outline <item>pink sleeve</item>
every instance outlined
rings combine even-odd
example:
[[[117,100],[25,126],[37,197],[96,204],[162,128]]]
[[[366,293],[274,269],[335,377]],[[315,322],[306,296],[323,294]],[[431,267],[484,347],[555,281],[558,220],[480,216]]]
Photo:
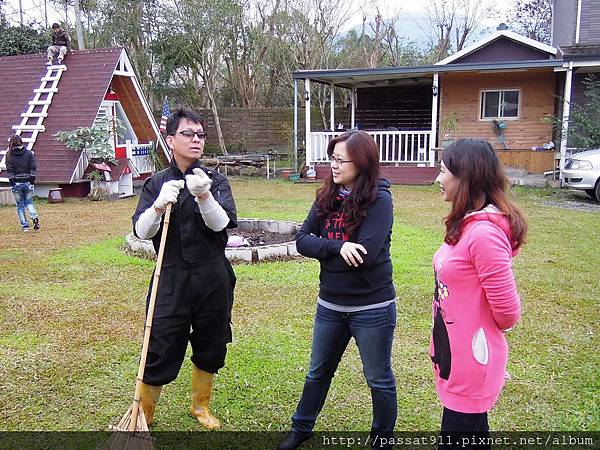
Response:
[[[491,308],[494,320],[501,330],[509,329],[516,324],[520,317],[520,299],[517,292],[511,264],[512,262],[510,242],[505,234],[497,225],[483,221],[474,225],[469,234],[467,244],[470,258],[474,265],[480,282]]]

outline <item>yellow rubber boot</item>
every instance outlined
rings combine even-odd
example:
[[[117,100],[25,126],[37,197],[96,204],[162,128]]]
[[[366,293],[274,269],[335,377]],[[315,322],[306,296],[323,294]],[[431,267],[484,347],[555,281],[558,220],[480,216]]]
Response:
[[[219,420],[210,413],[209,405],[212,394],[214,374],[199,369],[192,363],[192,401],[190,409],[191,414],[196,417],[200,424],[209,430],[213,430],[221,427]]]
[[[148,426],[152,425],[153,421],[154,412],[163,386],[153,386],[142,382],[141,387],[141,403],[146,420]]]

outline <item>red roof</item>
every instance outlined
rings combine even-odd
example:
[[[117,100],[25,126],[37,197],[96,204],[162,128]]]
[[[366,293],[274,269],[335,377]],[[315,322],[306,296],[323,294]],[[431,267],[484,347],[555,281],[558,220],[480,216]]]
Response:
[[[45,132],[39,134],[33,147],[38,168],[36,181],[47,182],[69,183],[79,158],[79,152],[68,149],[53,136],[58,131],[72,130],[79,127],[90,127],[94,121],[110,83],[121,53],[122,48],[109,48],[70,52],[64,59],[68,69],[63,73],[56,93],[48,110],[48,115],[44,120]],[[34,97],[33,90],[39,87],[41,78],[46,74],[46,54],[41,54],[4,57],[0,57],[0,138],[5,143],[9,136],[13,134],[12,126],[21,123],[21,114],[28,109],[28,101]],[[1,172],[0,177],[7,177],[6,172]]]

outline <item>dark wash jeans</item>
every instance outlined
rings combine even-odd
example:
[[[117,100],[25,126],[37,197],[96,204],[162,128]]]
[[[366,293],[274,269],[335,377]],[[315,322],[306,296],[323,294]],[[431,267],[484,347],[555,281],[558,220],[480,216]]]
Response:
[[[334,374],[351,337],[355,339],[359,350],[365,376],[372,395],[373,417],[371,431],[372,435],[390,436],[394,428],[397,416],[396,382],[391,367],[391,351],[394,331],[396,323],[396,305],[393,303],[388,306],[359,312],[346,313],[336,312],[318,304],[314,325],[310,367],[304,386],[302,395],[292,419],[292,430],[303,432],[312,431],[317,417],[323,406]]]

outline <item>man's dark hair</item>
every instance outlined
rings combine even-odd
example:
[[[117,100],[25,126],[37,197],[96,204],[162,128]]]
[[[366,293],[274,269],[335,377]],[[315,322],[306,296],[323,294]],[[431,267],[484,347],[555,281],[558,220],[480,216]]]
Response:
[[[179,123],[184,118],[201,125],[206,132],[206,126],[204,121],[200,115],[196,112],[186,107],[177,107],[169,117],[167,121],[166,130],[166,135],[175,135],[178,129]]]
[[[55,30],[60,28],[60,24],[58,23],[53,23],[51,27],[54,31]]]

